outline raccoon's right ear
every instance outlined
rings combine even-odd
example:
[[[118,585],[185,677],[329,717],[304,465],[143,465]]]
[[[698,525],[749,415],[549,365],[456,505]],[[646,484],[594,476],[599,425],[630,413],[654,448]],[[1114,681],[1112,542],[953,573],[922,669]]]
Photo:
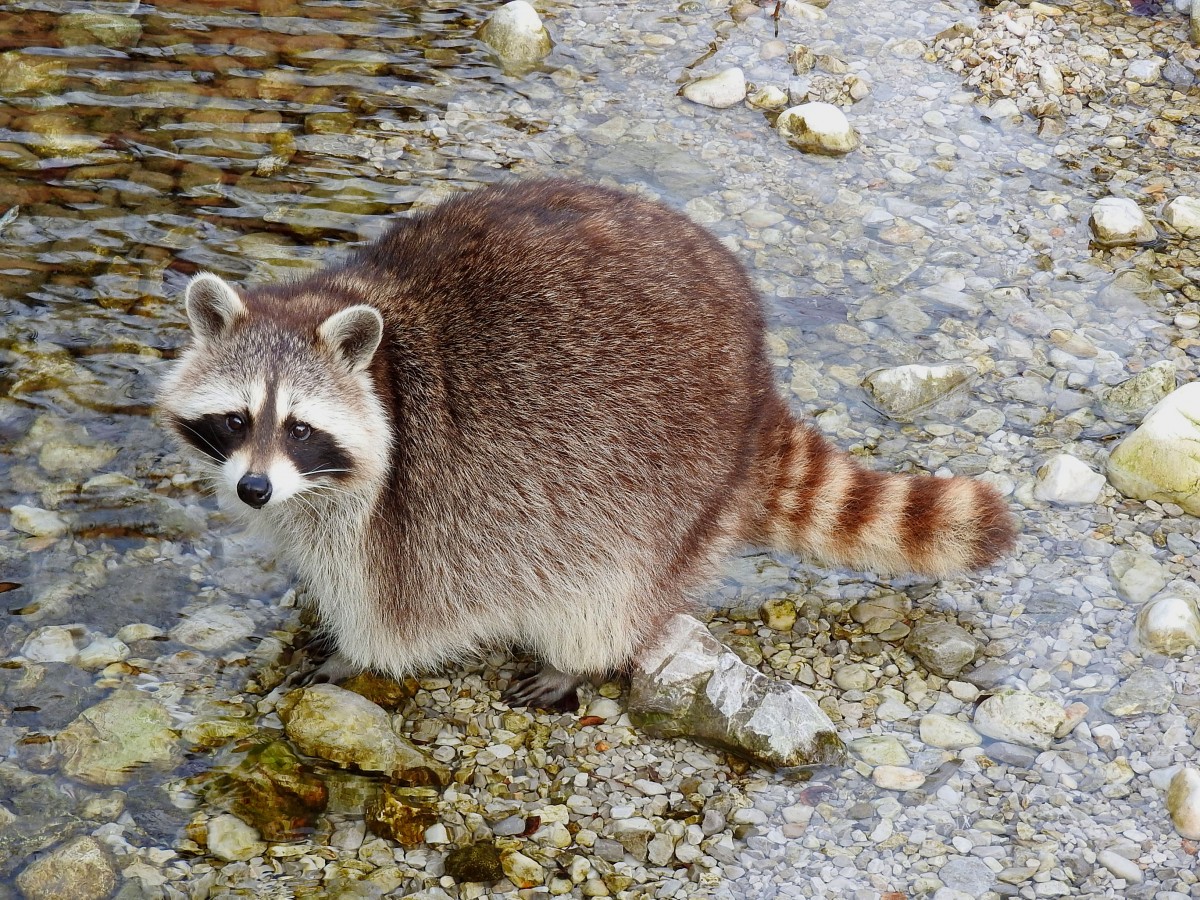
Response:
[[[203,273],[190,280],[185,293],[185,304],[189,320],[194,336],[201,342],[215,342],[226,332],[235,319],[246,313],[246,307],[234,288],[218,276],[208,273]]]
[[[317,332],[320,339],[336,356],[344,362],[352,373],[366,369],[382,339],[384,324],[382,316],[375,308],[365,305],[357,305],[342,310],[330,316],[319,327]]]

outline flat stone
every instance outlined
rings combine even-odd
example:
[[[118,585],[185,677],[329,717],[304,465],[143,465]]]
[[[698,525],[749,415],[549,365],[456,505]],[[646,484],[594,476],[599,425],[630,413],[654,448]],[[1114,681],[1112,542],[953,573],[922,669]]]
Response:
[[[682,89],[682,96],[695,103],[715,108],[728,108],[740,103],[746,98],[747,86],[742,68],[733,67],[718,73],[702,77],[691,82]]]
[[[663,737],[690,737],[772,767],[785,768],[838,763],[845,751],[828,717],[796,685],[771,679],[749,666],[722,644],[695,618],[679,615],[669,623],[659,644],[642,653],[632,674],[627,712],[635,725],[650,734]]]
[[[976,709],[974,717],[974,727],[982,734],[1000,741],[1008,742],[1043,750],[1048,749],[1065,717],[1062,706],[1056,701],[1041,697],[1029,691],[1005,690],[996,693],[982,701]]]
[[[948,860],[938,871],[938,877],[947,887],[978,899],[992,889],[997,879],[996,875],[983,859],[968,857]]]
[[[1111,850],[1101,850],[1097,855],[1097,862],[1106,868],[1116,877],[1122,879],[1131,884],[1137,884],[1143,882],[1143,872],[1135,862]]]
[[[1121,550],[1114,554],[1110,560],[1110,574],[1118,593],[1124,598],[1134,603],[1142,603],[1159,592],[1166,585],[1167,576],[1161,565],[1150,556],[1134,551]]]
[[[227,604],[216,604],[193,612],[170,632],[171,638],[188,646],[207,651],[221,650],[247,638],[255,633],[255,621],[246,613]]]
[[[1102,708],[1115,717],[1122,718],[1141,715],[1146,713],[1159,714],[1166,712],[1174,698],[1175,692],[1170,678],[1164,673],[1156,669],[1143,668],[1135,671],[1124,680],[1102,703]]]
[[[1173,361],[1164,360],[1147,367],[1139,373],[1102,393],[1100,400],[1101,409],[1105,417],[1111,421],[1132,424],[1139,424],[1154,406],[1176,389],[1177,367]]]
[[[909,755],[899,740],[891,735],[869,735],[851,741],[849,746],[852,753],[859,758],[870,765],[879,766],[907,766],[911,761]]]
[[[872,780],[879,787],[892,790],[907,791],[918,789],[925,783],[926,777],[921,773],[909,768],[897,766],[881,765],[875,767],[872,771]]]
[[[938,622],[922,622],[914,628],[903,645],[906,651],[921,660],[930,671],[945,678],[953,678],[974,660],[979,651],[979,643],[964,629],[952,623]]]
[[[964,389],[976,378],[977,372],[973,367],[964,365],[918,365],[914,364],[876,371],[868,375],[862,383],[876,406],[894,420],[909,421],[912,417],[954,393]]]
[[[56,512],[26,505],[17,504],[11,508],[10,519],[10,524],[13,530],[36,537],[59,537],[67,533],[69,526],[65,519]]]
[[[58,735],[56,744],[63,757],[62,771],[69,776],[94,786],[109,787],[123,784],[130,780],[138,769],[150,765],[166,768],[177,761],[178,734],[173,728],[170,714],[161,702],[136,690],[129,689],[119,691],[83,712]]]
[[[262,841],[258,831],[234,815],[222,814],[211,819],[207,826],[207,846],[210,853],[223,860],[230,861],[248,860],[266,853],[267,844]]]
[[[980,745],[982,740],[978,732],[969,724],[951,716],[937,713],[930,713],[922,717],[919,728],[921,740],[925,743],[938,748],[955,750]]]
[[[1163,219],[1173,228],[1183,236],[1189,238],[1200,238],[1200,199],[1189,197],[1177,197],[1168,202],[1163,210]]]

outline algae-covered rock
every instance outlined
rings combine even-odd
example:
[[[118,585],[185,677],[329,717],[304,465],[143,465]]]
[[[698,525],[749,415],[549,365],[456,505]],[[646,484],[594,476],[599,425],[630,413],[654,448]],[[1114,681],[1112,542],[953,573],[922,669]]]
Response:
[[[237,766],[213,777],[206,790],[207,799],[253,826],[266,841],[293,841],[311,830],[328,803],[328,791],[320,778],[308,769],[284,741],[276,741],[251,750]]]
[[[154,698],[133,690],[122,690],[83,712],[59,734],[56,743],[63,756],[62,771],[70,777],[97,786],[116,786],[128,782],[138,768],[149,765],[168,767],[178,761],[178,734],[171,726],[171,717],[165,706]]]
[[[264,853],[267,846],[255,829],[234,815],[224,814],[215,817],[208,823],[206,838],[207,847],[211,854],[226,861],[247,860]]]
[[[424,834],[438,819],[438,793],[435,789],[422,787],[406,788],[382,784],[375,797],[366,804],[365,819],[368,830],[377,835],[394,841],[409,848],[424,843]]]
[[[328,760],[339,766],[384,773],[415,783],[449,784],[450,772],[445,766],[393,732],[389,715],[383,709],[359,694],[331,684],[317,684],[290,693],[279,703],[278,710],[289,737],[303,753]]]
[[[60,42],[65,46],[85,46],[98,45],[110,48],[130,47],[136,44],[142,33],[142,27],[138,20],[131,17],[108,13],[96,12],[78,12],[65,14],[59,18],[56,29]]]
[[[1173,825],[1180,836],[1192,840],[1200,840],[1200,771],[1191,766],[1185,766],[1175,774],[1169,784],[1166,797],[1166,805]]]
[[[0,95],[31,94],[45,94],[58,92],[65,86],[68,67],[68,60],[58,57],[39,55],[17,50],[0,53]]]
[[[1158,403],[1167,397],[1176,388],[1177,370],[1175,363],[1168,359],[1149,366],[1139,373],[1104,392],[1099,400],[1104,417],[1111,421],[1126,423],[1140,423],[1149,411]]]
[[[393,711],[398,709],[414,696],[419,688],[419,684],[413,679],[407,679],[402,682],[369,671],[363,672],[341,682],[339,687],[360,695],[386,710]]]
[[[490,884],[505,877],[499,849],[491,842],[481,841],[468,846],[455,849],[448,854],[445,860],[445,872],[457,882],[472,882]]]
[[[955,364],[951,365],[907,365],[873,372],[864,379],[863,386],[871,396],[873,404],[895,421],[906,421],[946,397],[968,386],[978,374],[972,366]]]
[[[634,724],[653,735],[665,737],[689,737],[775,768],[835,764],[843,760],[844,748],[827,716],[797,686],[771,679],[744,663],[693,617],[679,615],[670,622],[659,645],[643,653],[632,675],[628,707]]]
[[[1177,389],[1153,407],[1138,428],[1115,448],[1109,458],[1107,472],[1110,483],[1126,496],[1144,500],[1175,503],[1194,515],[1200,515],[1200,456],[1194,451],[1200,436],[1200,382],[1192,382]]]
[[[936,622],[925,622],[915,627],[904,644],[905,650],[922,661],[931,672],[946,678],[953,678],[974,660],[979,651],[979,643],[964,629],[952,623]]]
[[[1110,694],[1101,705],[1105,711],[1118,718],[1132,717],[1148,713],[1159,714],[1166,712],[1175,697],[1175,691],[1170,677],[1160,670],[1149,668],[1143,668],[1134,671],[1119,685]]]
[[[111,853],[105,845],[92,836],[81,836],[70,840],[30,863],[17,877],[17,885],[26,900],[103,900],[111,895],[117,884],[117,867]]]
[[[1193,591],[1166,591],[1147,602],[1138,615],[1135,626],[1135,632],[1140,646],[1150,651],[1167,655],[1181,655],[1192,648],[1200,647],[1200,614]]]
[[[513,0],[492,13],[480,30],[480,37],[496,54],[504,68],[517,74],[533,69],[552,49],[552,41],[535,8],[525,0]]]
[[[841,110],[832,104],[821,102],[809,102],[784,110],[776,120],[776,129],[789,144],[805,152],[823,155],[842,155],[850,152],[858,146],[859,138]]]

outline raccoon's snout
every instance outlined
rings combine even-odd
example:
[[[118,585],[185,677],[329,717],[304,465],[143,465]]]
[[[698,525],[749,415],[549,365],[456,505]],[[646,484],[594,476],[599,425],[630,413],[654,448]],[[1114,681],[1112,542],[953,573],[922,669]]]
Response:
[[[264,474],[252,474],[248,473],[241,478],[237,485],[237,494],[242,501],[256,509],[262,508],[269,500],[272,494],[272,488],[270,480]]]

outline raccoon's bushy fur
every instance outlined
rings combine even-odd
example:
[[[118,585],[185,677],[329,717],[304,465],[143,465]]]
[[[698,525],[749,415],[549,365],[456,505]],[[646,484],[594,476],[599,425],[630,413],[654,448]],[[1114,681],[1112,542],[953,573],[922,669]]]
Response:
[[[487,645],[521,643],[561,673],[590,674],[620,669],[705,585],[726,553],[748,541],[794,551],[822,564],[942,576],[988,565],[1013,545],[1013,521],[993,489],[973,480],[891,475],[864,469],[793,417],[775,388],[764,346],[764,312],[745,272],[720,242],[679,213],[624,193],[561,180],[483,188],[401,222],[342,263],[298,282],[235,290],[212,276],[200,276],[188,291],[188,309],[197,339],[164,386],[161,406],[181,438],[211,458],[229,501],[252,470],[282,473],[284,495],[246,513],[297,563],[348,666],[405,674],[466,656]],[[248,419],[240,445],[225,454],[203,446],[194,434],[233,412]],[[297,421],[329,444],[325,474],[304,475],[294,452]]]

